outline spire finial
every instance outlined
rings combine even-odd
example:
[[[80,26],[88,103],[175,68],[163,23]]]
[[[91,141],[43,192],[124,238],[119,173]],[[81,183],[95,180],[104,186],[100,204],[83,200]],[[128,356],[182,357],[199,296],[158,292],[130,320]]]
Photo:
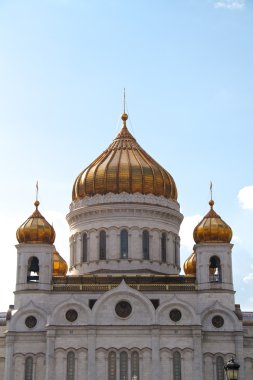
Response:
[[[125,93],[125,89],[124,87],[123,100],[123,115],[122,113],[121,118],[123,121],[123,126],[126,127],[126,121],[128,118],[128,116],[125,111],[126,99]]]
[[[123,102],[123,112],[125,115],[125,105],[126,101],[125,94],[125,87],[124,89]]]
[[[213,198],[212,183],[212,181],[210,181],[210,199],[209,204],[211,207],[212,209],[214,204]]]
[[[36,186],[36,200],[34,204],[36,208],[37,209],[40,203],[38,200],[38,194],[39,190],[38,181],[37,179]]]

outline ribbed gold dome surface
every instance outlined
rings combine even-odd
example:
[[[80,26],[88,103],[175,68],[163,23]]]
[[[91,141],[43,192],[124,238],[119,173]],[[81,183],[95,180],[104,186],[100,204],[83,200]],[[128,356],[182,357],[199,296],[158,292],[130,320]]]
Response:
[[[212,199],[209,203],[210,207],[210,211],[206,214],[202,220],[195,228],[193,234],[194,239],[196,243],[215,242],[229,243],[232,238],[232,230],[229,225],[226,224],[221,218],[213,209],[214,202]]]
[[[96,194],[117,193],[125,192],[130,193],[152,194],[165,197],[173,200],[177,200],[177,191],[175,183],[171,175],[143,150],[128,130],[126,126],[127,114],[124,113],[121,117],[123,121],[123,126],[121,130],[108,148],[82,172],[77,178],[74,184],[72,194],[73,201],[83,198],[87,196],[92,196]]]
[[[66,274],[68,270],[68,266],[65,260],[61,257],[59,253],[55,250],[53,253],[53,259],[52,272],[52,276],[66,276]]]
[[[55,239],[55,232],[53,226],[51,226],[41,214],[38,209],[39,203],[37,200],[34,204],[36,208],[32,215],[17,229],[16,236],[19,243],[38,243],[42,244],[44,243],[49,244],[53,244]]]
[[[191,255],[188,257],[184,263],[184,271],[186,275],[196,275],[196,253],[193,251]]]

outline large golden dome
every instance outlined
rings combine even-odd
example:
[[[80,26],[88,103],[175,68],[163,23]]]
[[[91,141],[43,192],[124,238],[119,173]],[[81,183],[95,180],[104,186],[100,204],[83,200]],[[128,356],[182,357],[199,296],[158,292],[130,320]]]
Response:
[[[66,274],[68,270],[68,266],[65,260],[61,257],[59,253],[55,250],[53,253],[53,259],[52,272],[52,276],[66,276]]]
[[[202,220],[195,228],[193,234],[194,239],[196,243],[208,243],[206,242],[228,243],[232,240],[232,230],[229,225],[226,224],[221,218],[213,209],[214,202],[212,199],[209,203],[210,207],[210,211],[206,214]]]
[[[39,201],[36,201],[34,204],[36,208],[32,215],[17,229],[16,236],[19,243],[28,243],[53,244],[55,239],[55,232],[53,226],[51,226],[41,214],[38,209]]]
[[[83,171],[79,175],[75,181],[73,188],[72,195],[73,201],[89,196],[94,196],[95,194],[118,193],[124,192],[131,193],[153,194],[159,196],[163,196],[173,200],[177,200],[177,191],[175,183],[171,175],[143,150],[128,130],[126,126],[127,114],[123,113],[121,117],[123,121],[123,126],[121,130],[108,148]]]

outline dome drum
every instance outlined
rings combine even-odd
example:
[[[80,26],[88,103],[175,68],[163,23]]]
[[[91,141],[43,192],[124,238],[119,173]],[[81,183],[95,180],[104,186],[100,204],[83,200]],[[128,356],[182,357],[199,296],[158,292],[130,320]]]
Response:
[[[114,219],[114,225],[109,221],[106,223],[96,223],[86,224],[86,228],[77,231],[71,236],[70,241],[71,260],[70,267],[72,268],[71,274],[74,266],[78,270],[78,274],[82,274],[89,273],[101,270],[125,272],[129,272],[138,270],[150,272],[154,271],[166,274],[178,274],[180,269],[180,250],[179,245],[180,241],[177,232],[172,232],[166,229],[166,225],[161,223],[159,228],[156,223],[142,224],[143,220],[136,224],[120,224],[116,224]]]

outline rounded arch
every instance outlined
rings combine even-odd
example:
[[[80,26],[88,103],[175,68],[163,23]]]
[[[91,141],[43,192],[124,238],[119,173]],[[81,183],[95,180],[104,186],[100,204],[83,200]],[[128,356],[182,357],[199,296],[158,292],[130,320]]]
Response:
[[[222,271],[221,260],[218,254],[214,255],[209,258],[209,281],[212,282],[222,282]]]
[[[146,324],[151,324],[155,323],[155,310],[150,300],[145,296],[141,293],[127,286],[123,279],[119,286],[105,293],[100,297],[98,299],[93,308],[91,312],[92,314],[92,319],[94,324],[97,324],[99,317],[100,310],[103,309],[103,316],[104,314],[104,305],[108,303],[111,298],[113,304],[122,298],[127,301],[136,300],[138,305],[143,305],[146,310],[144,317],[146,317]],[[109,306],[109,311],[111,316],[105,324],[112,324],[112,317],[117,325],[118,323],[114,316],[114,310],[112,311]],[[132,313],[127,320],[128,324],[134,313],[134,309]],[[121,325],[126,323],[124,319],[121,319],[120,321]],[[137,322],[137,318],[135,318],[132,323]],[[141,318],[139,324],[142,324]]]
[[[43,310],[40,306],[36,304],[32,301],[31,301],[25,305],[18,310],[17,310],[8,323],[8,331],[27,331],[28,328],[25,324],[25,318],[32,315],[33,316],[37,319],[37,324],[33,327],[32,331],[43,330],[44,330],[47,323],[48,315],[48,310]]]
[[[224,316],[224,322],[225,320],[224,326],[222,326],[219,330],[219,331],[223,331],[224,329],[229,330],[242,330],[242,322],[238,320],[238,319],[234,312],[217,302],[215,304],[207,308],[202,311],[201,320],[202,325],[204,330],[216,330],[216,328],[210,323],[211,317],[217,314],[218,315]]]
[[[66,325],[72,324],[75,325],[81,325],[79,324],[85,325],[89,324],[91,315],[91,311],[88,306],[76,300],[72,297],[70,297],[70,298],[60,303],[54,310],[51,316],[49,317],[48,322],[49,325],[53,324]],[[68,321],[66,318],[66,312],[69,310],[76,310],[78,314],[78,316],[76,320],[72,322]]]
[[[188,303],[184,302],[181,301],[176,298],[172,299],[171,299],[164,302],[157,308],[156,313],[156,320],[158,324],[169,324],[167,323],[175,324],[170,318],[166,311],[170,312],[168,311],[174,309],[178,309],[181,311],[182,315],[181,319],[176,323],[181,324],[200,324],[200,320],[192,306]]]

